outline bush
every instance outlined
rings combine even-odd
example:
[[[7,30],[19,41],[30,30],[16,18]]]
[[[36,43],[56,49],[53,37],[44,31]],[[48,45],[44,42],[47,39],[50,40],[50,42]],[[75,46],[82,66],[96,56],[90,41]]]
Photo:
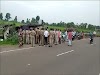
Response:
[[[0,41],[1,46],[3,44],[7,44],[14,45],[18,44],[18,37],[16,33],[15,35],[11,36],[8,36],[10,37],[6,40],[2,41]]]

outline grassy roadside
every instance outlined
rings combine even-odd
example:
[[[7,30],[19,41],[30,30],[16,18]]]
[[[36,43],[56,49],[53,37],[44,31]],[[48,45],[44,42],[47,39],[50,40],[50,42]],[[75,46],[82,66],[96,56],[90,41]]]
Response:
[[[9,21],[0,20],[0,26],[7,25],[15,24],[15,26],[19,26],[23,24],[19,22]]]

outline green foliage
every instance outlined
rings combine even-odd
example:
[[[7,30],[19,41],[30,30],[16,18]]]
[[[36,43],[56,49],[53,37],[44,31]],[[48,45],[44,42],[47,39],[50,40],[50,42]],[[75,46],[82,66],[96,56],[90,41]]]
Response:
[[[0,13],[0,20],[3,20],[3,15],[4,14]]]
[[[26,22],[23,20],[20,22],[24,24]]]
[[[36,22],[35,18],[32,18],[31,23],[35,23]]]
[[[36,22],[37,24],[40,19],[40,16],[36,16]]]
[[[12,25],[10,24],[17,26],[21,26],[23,24],[19,22],[9,21],[0,20],[0,26],[8,25]]]
[[[6,16],[5,17],[8,22],[11,17],[10,13],[6,13]]]
[[[18,44],[18,38],[17,33],[16,35],[10,36],[9,37],[7,40],[1,41],[0,40],[0,45],[7,44],[11,45],[15,45]]]
[[[14,21],[17,22],[17,17],[16,15]]]

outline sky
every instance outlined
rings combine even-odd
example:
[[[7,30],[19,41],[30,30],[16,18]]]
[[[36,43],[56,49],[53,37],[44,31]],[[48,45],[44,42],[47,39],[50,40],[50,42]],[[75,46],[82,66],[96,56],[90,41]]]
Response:
[[[97,1],[1,1],[0,4],[1,5],[0,12],[2,12],[5,17],[6,13],[10,13],[13,20],[16,15],[18,17],[18,21],[20,21],[24,19],[25,21],[27,18],[31,19],[32,17],[37,18],[35,17],[39,15],[41,19],[42,19],[46,22],[51,23],[59,23],[61,21],[66,22],[64,23],[73,22],[76,24],[85,23],[96,25],[100,25],[100,13],[99,15],[100,11],[99,10],[100,6],[100,2],[99,0]]]

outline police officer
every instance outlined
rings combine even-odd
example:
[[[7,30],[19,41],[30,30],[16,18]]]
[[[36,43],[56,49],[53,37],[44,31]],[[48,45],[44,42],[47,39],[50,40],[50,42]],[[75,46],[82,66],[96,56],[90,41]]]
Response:
[[[56,29],[55,34],[55,45],[58,45],[58,29]]]
[[[30,30],[28,30],[30,29],[26,30],[26,44],[29,44],[31,42],[29,41],[30,35]]]
[[[40,33],[40,41],[39,45],[42,46],[44,45],[44,28],[41,28]]]
[[[25,42],[26,30],[25,29],[22,31],[23,35],[23,44],[25,44]]]
[[[30,36],[31,46],[33,47],[34,46],[35,48],[35,37],[36,33],[34,29],[32,28],[31,27]]]
[[[49,36],[49,47],[52,47],[53,45],[53,43],[54,39],[53,41],[54,37],[54,33],[53,29],[50,29]]]
[[[39,28],[37,28],[36,31],[36,44],[39,44]]]

